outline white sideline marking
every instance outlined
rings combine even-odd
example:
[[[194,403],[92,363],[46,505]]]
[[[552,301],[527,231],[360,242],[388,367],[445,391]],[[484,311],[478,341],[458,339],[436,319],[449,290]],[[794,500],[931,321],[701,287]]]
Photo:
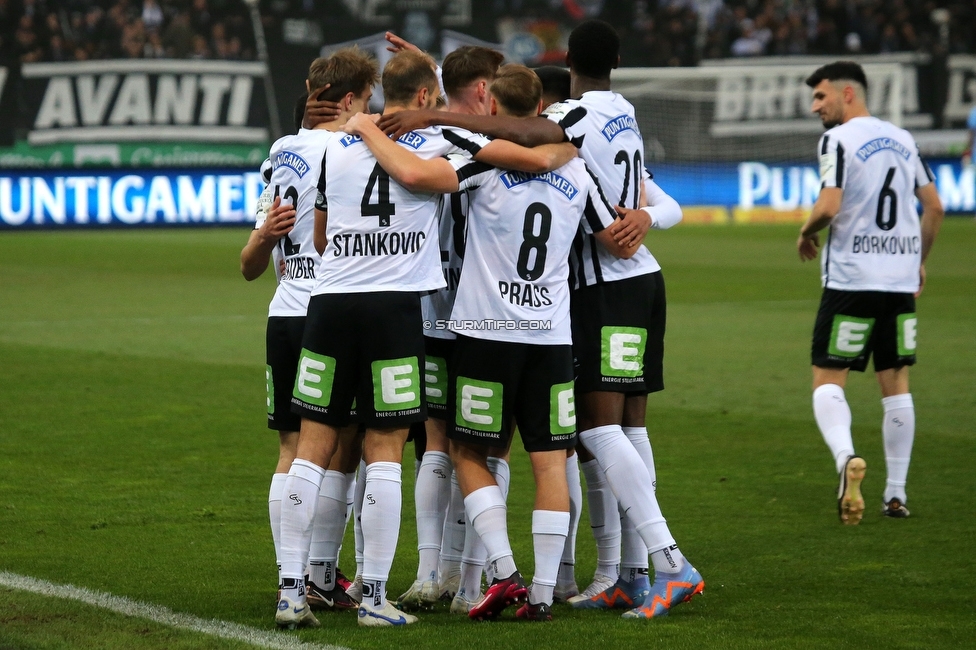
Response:
[[[259,629],[235,623],[213,619],[208,620],[187,614],[175,612],[165,607],[140,602],[108,593],[70,585],[60,585],[31,577],[0,571],[0,585],[17,590],[26,591],[42,595],[73,600],[128,616],[150,620],[170,627],[197,632],[273,650],[351,650],[340,646],[308,643],[284,634]]]

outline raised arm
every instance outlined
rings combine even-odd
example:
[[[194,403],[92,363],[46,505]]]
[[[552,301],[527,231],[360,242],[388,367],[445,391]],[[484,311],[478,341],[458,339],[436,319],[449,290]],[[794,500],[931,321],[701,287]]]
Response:
[[[399,111],[390,115],[384,115],[378,123],[379,128],[389,135],[399,137],[407,132],[435,125],[455,126],[496,138],[507,140],[528,147],[544,144],[553,144],[562,142],[566,139],[562,127],[545,117],[519,118],[504,116],[491,116],[473,115],[431,110]]]
[[[450,193],[458,190],[459,185],[456,171],[448,161],[442,158],[422,159],[390,139],[376,126],[368,115],[361,113],[352,117],[342,129],[348,132],[360,136],[373,154],[382,168],[401,185],[411,191],[422,191],[436,193]]]
[[[501,139],[496,139],[484,146],[474,157],[478,161],[500,168],[532,173],[541,173],[554,170],[564,165],[577,156],[577,148],[570,143],[549,144],[532,147],[525,147],[510,141]]]
[[[296,212],[293,205],[288,204],[282,205],[280,195],[274,200],[265,220],[259,227],[252,231],[247,243],[241,253],[241,272],[246,280],[251,281],[259,277],[267,269],[274,247],[282,237],[292,230],[294,226]]]

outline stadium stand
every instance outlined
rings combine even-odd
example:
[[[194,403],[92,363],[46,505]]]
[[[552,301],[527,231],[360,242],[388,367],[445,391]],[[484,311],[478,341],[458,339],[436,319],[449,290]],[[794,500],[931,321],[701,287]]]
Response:
[[[177,58],[232,60],[251,60],[255,58],[254,37],[244,4],[237,0],[0,0],[0,58],[24,63],[108,59]]]

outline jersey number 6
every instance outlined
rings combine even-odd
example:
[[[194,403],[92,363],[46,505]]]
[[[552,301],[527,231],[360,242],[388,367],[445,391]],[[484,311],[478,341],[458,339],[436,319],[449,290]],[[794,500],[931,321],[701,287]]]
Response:
[[[896,167],[890,167],[883,186],[879,195],[876,217],[876,223],[879,228],[884,231],[889,231],[896,225],[897,217],[897,196],[891,185],[896,171]],[[885,211],[885,199],[888,198],[888,210],[886,215]]]

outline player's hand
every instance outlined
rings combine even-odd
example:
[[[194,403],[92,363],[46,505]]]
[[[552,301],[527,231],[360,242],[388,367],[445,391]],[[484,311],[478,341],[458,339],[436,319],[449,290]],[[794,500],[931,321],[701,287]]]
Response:
[[[389,44],[386,49],[395,54],[404,51],[421,51],[417,46],[409,42],[390,31],[385,32],[385,38]]]
[[[296,211],[293,205],[289,204],[282,204],[280,196],[276,196],[274,200],[263,225],[261,226],[260,231],[265,239],[275,242],[290,232],[293,228],[295,223]]]
[[[615,206],[616,211],[621,218],[617,220],[609,227],[609,231],[616,243],[626,249],[643,241],[652,224],[652,219],[646,211],[638,209],[631,209]]]
[[[330,88],[331,84],[326,85],[311,91],[308,96],[305,107],[305,111],[302,126],[308,129],[314,128],[316,125],[329,122],[336,120],[341,111],[339,103],[325,100],[319,100],[318,98],[321,93]]]
[[[341,128],[342,131],[355,135],[361,135],[364,127],[368,124],[375,124],[379,118],[378,114],[357,113],[350,118]]]
[[[818,253],[818,249],[820,245],[818,233],[814,233],[808,236],[804,236],[801,232],[797,242],[797,246],[801,261],[806,261],[815,259]]]
[[[429,127],[433,124],[433,118],[438,115],[438,111],[429,109],[420,110],[404,110],[382,116],[376,124],[387,135],[397,139],[408,132]]]
[[[926,280],[926,271],[923,263],[919,270],[919,289],[915,292],[914,297],[917,298],[920,296],[924,288]]]

